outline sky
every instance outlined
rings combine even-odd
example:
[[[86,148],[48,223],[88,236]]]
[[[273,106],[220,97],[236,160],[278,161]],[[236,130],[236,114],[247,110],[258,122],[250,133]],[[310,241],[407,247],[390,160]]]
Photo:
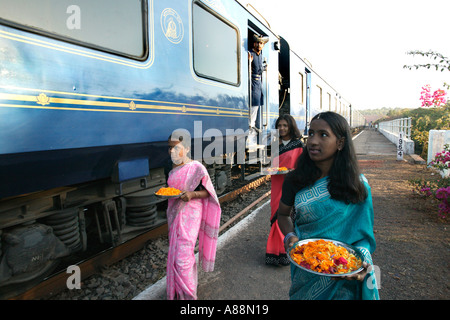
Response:
[[[270,24],[272,31],[287,40],[292,50],[312,63],[312,68],[357,109],[398,108],[417,108],[421,106],[420,98],[423,85],[430,84],[432,91],[443,88],[444,82],[450,83],[450,71],[438,71],[429,69],[409,70],[402,66],[432,62],[432,60],[417,56],[407,55],[408,51],[418,50],[439,52],[446,57],[450,57],[450,31],[448,21],[450,6],[450,0],[379,0],[375,1],[353,0],[239,0],[243,5],[250,3]]]

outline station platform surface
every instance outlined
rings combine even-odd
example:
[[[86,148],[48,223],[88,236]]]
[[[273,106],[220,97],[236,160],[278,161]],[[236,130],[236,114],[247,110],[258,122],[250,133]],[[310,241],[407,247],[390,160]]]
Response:
[[[270,229],[270,196],[263,204],[235,226],[219,237],[215,269],[212,273],[205,273],[198,266],[198,300],[288,300],[290,284],[290,266],[271,266],[265,264],[265,252],[267,239]],[[380,133],[374,130],[364,130],[353,139],[357,155],[396,155],[396,146]],[[163,278],[134,298],[136,300],[166,300],[166,278]]]
[[[290,266],[271,266],[265,264],[265,252],[267,239],[270,229],[270,196],[263,204],[244,219],[219,237],[215,267],[214,271],[206,273],[198,266],[198,288],[197,292],[199,300],[289,300],[288,292],[290,285]],[[133,299],[137,300],[166,300],[166,278],[163,278]]]
[[[397,151],[397,146],[386,138],[384,135],[374,129],[369,130],[365,130],[360,133],[353,139],[355,150],[357,155],[396,155]]]

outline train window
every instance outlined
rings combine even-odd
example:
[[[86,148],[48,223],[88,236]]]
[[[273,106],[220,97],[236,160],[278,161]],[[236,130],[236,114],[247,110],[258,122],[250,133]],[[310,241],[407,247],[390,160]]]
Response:
[[[194,69],[197,75],[226,83],[234,85],[239,85],[239,54],[240,56],[239,48],[238,33],[237,29],[224,19],[213,13],[198,3],[194,3],[193,8],[193,49]]]
[[[43,0],[39,1],[19,0],[0,0],[0,22],[41,34],[94,48],[140,59],[145,58],[146,50],[146,1],[142,0]]]

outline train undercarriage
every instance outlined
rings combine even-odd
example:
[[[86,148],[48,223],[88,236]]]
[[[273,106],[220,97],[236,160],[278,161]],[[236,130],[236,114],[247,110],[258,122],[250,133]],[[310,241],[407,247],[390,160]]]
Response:
[[[166,179],[164,168],[150,170],[149,176],[119,183],[108,179],[67,187],[56,188],[51,190],[3,199],[0,203],[0,281],[0,299],[7,299],[19,294],[40,281],[61,265],[79,262],[81,256],[121,244],[141,234],[166,223],[165,210],[168,202],[153,195],[159,188],[166,185]],[[206,166],[218,194],[222,194],[231,183],[231,164],[213,165]]]

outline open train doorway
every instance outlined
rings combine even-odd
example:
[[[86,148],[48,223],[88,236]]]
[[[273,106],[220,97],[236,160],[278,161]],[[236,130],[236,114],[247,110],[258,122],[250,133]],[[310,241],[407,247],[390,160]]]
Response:
[[[291,111],[290,83],[290,50],[288,42],[284,38],[280,37],[280,50],[278,64],[278,68],[279,74],[278,78],[279,84],[279,115],[286,114],[292,114]]]
[[[267,151],[267,146],[261,143],[261,138],[267,128],[267,124],[262,121],[266,115],[264,106],[268,103],[267,96],[268,89],[267,74],[268,51],[265,47],[270,38],[250,21],[248,21],[247,37],[248,63],[248,120],[249,132],[246,145],[247,152],[245,165],[241,166],[242,170],[242,175],[245,180],[249,180],[260,174]],[[256,173],[245,176],[245,167],[249,168],[249,166],[258,166]]]
[[[248,34],[248,69],[249,91],[249,127],[250,131],[262,132],[262,119],[264,110],[263,106],[267,103],[267,64],[268,56],[264,48],[270,38],[255,26],[249,20]]]

